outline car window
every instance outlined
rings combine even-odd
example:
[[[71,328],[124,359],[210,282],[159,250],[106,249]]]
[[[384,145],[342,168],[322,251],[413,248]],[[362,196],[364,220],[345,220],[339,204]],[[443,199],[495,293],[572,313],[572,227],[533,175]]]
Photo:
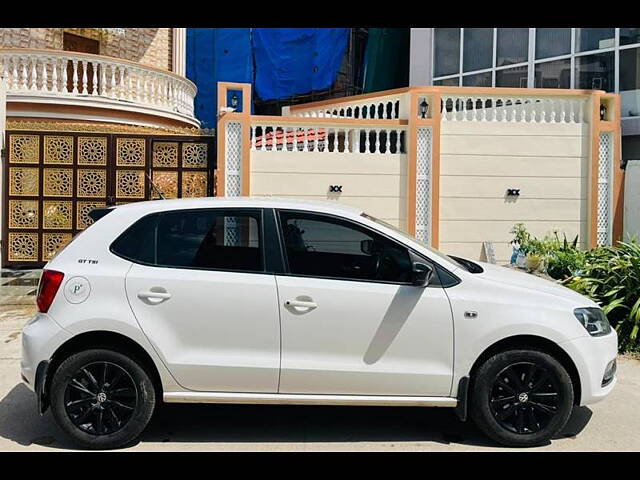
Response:
[[[153,214],[142,218],[136,222],[130,227],[113,242],[111,246],[111,251],[117,255],[134,262],[146,264],[150,264],[154,263],[155,257],[155,238],[156,222],[159,215]]]
[[[263,271],[263,263],[259,228],[260,217],[258,212],[248,213],[234,213],[212,210],[193,210],[191,211],[178,211],[163,213],[160,217],[157,228],[157,253],[156,264],[160,266],[248,271]]]
[[[282,211],[280,215],[280,226],[285,248],[290,273],[309,276],[349,279],[409,283],[411,276],[411,265],[408,249],[364,227],[358,226],[351,222],[332,217],[322,215]]]

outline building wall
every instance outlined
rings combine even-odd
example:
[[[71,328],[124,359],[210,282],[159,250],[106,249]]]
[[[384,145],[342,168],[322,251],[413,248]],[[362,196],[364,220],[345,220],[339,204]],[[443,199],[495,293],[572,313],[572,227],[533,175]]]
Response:
[[[624,192],[625,190],[624,215],[624,240],[634,237],[640,241],[640,160],[630,160],[627,164],[626,170]]]
[[[589,126],[585,124],[512,124],[497,122],[443,122],[441,129],[440,230],[440,250],[446,253],[472,258],[482,258],[483,241],[493,241],[497,262],[507,262],[511,254],[510,240],[514,237],[510,231],[516,222],[523,222],[534,236],[542,237],[555,228],[566,233],[570,241],[577,233],[582,248],[588,240],[588,206],[590,139]],[[508,188],[520,188],[520,196],[516,198],[505,196]]]
[[[66,32],[95,39],[100,41],[100,54],[128,60],[163,69],[172,70],[172,55],[173,33],[171,28],[126,28],[124,35],[114,35],[104,34],[94,28],[1,28],[0,33],[0,48],[26,48],[63,50],[63,33]]]
[[[290,197],[311,200],[335,200],[362,209],[368,213],[401,228],[406,230],[407,200],[407,160],[406,155],[367,154],[351,155],[316,152],[289,152],[251,151],[251,195],[262,196]],[[343,194],[329,193],[329,185],[342,185]]]

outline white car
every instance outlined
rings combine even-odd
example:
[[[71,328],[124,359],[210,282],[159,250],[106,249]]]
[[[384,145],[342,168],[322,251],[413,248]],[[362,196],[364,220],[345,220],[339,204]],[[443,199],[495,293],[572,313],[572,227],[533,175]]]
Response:
[[[40,281],[37,313],[23,329],[22,379],[37,395],[40,414],[50,405],[57,424],[82,447],[111,448],[130,444],[143,432],[158,402],[421,406],[454,408],[463,421],[469,415],[494,441],[514,447],[544,444],[566,424],[574,405],[587,405],[603,399],[616,384],[617,335],[596,303],[560,285],[503,267],[444,255],[389,225],[358,210],[331,202],[312,202],[267,198],[203,198],[143,202],[93,211],[95,222],[47,264]]]

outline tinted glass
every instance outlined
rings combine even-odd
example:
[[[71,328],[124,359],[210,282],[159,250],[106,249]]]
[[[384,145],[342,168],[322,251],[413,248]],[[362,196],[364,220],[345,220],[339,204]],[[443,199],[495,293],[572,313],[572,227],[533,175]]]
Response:
[[[640,28],[620,28],[620,45],[628,45],[638,43],[640,43]]]
[[[294,274],[322,277],[362,280],[372,280],[396,282],[411,282],[411,262],[406,248],[374,232],[339,219],[317,215],[287,212],[280,212],[281,225],[290,272]]]
[[[259,230],[260,220],[259,212],[234,212],[214,210],[195,210],[163,213],[158,221],[157,244],[157,265],[162,266],[247,271],[264,271],[260,244],[260,234]]]
[[[455,77],[446,79],[438,80],[436,80],[432,83],[436,86],[459,86],[459,77]]]
[[[497,28],[497,51],[496,66],[503,66],[511,64],[526,62],[528,60],[529,28]]]
[[[613,91],[614,87],[614,52],[607,52],[598,54],[576,57],[575,62],[575,68],[576,72],[575,77],[576,88],[581,89],[593,89],[609,91]]]
[[[615,28],[576,28],[576,51],[579,52],[602,49],[614,47]]]
[[[484,72],[481,73],[463,76],[463,86],[488,87],[492,87],[492,72]]]
[[[158,215],[149,215],[139,220],[118,237],[111,246],[111,251],[117,255],[132,261],[140,263],[150,264],[154,264],[155,248],[155,231]]]
[[[622,106],[622,117],[640,116],[640,48],[633,48],[620,51],[620,94]]]
[[[493,28],[464,28],[464,35],[463,62],[463,71],[467,72],[484,69],[492,67],[493,53]]]
[[[505,87],[526,88],[527,86],[528,66],[522,66],[506,69],[496,71],[496,87]]]
[[[570,75],[571,63],[570,59],[564,59],[555,61],[540,63],[535,65],[535,88],[570,88]]]
[[[535,58],[538,59],[547,58],[571,53],[571,28],[537,28],[536,33]]]
[[[434,53],[434,76],[444,76],[459,73],[460,37],[460,28],[435,28]]]

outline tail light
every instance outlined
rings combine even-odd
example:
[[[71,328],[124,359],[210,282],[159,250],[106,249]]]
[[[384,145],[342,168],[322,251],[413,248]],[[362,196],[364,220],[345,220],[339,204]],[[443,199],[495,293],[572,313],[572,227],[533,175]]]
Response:
[[[46,313],[51,305],[64,278],[64,273],[53,270],[43,270],[42,276],[40,281],[36,303],[38,307],[39,312]]]

